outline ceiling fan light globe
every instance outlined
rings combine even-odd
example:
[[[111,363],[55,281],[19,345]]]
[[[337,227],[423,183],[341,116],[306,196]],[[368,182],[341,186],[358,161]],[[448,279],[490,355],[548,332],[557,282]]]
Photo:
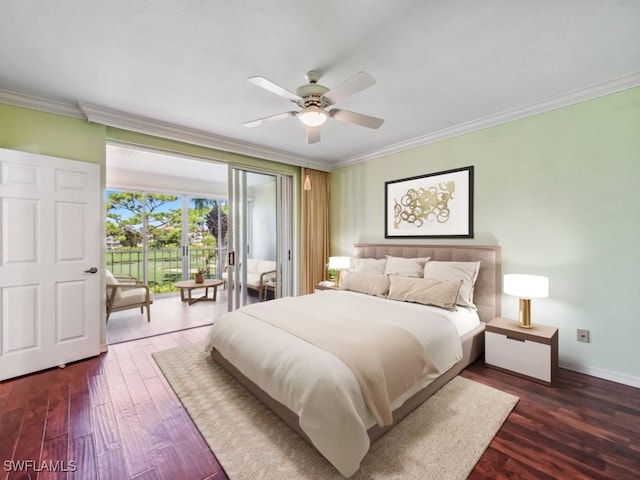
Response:
[[[328,113],[323,109],[319,107],[315,106],[309,106],[303,110],[298,114],[298,118],[302,121],[301,122],[310,127],[316,127],[322,125],[326,121],[328,117]]]

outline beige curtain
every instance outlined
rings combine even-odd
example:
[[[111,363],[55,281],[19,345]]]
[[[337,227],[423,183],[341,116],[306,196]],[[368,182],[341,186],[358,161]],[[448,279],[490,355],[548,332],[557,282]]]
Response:
[[[330,184],[329,173],[310,169],[303,167],[301,179],[303,186],[306,175],[309,174],[311,182],[311,190],[302,189],[301,210],[301,225],[302,229],[301,240],[302,245],[301,264],[301,294],[313,293],[316,284],[325,279],[327,270],[326,266],[329,254],[329,204]]]

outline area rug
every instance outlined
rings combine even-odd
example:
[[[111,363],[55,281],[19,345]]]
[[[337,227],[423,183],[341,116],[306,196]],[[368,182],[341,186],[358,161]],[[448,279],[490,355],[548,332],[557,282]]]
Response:
[[[312,447],[289,428],[213,360],[200,343],[154,353],[154,358],[230,479],[235,480],[308,479],[339,480],[345,478]],[[374,443],[362,463],[360,470],[350,478],[355,480],[374,479],[418,479],[461,480],[467,477],[517,402],[517,397],[459,376],[446,385],[381,439]]]

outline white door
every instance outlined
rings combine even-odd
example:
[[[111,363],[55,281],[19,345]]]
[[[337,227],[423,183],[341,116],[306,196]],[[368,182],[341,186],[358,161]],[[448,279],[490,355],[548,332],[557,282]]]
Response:
[[[104,317],[100,293],[102,272],[98,268],[101,264],[101,223],[99,165],[22,152],[0,149],[0,381],[5,379],[100,354],[100,323]]]

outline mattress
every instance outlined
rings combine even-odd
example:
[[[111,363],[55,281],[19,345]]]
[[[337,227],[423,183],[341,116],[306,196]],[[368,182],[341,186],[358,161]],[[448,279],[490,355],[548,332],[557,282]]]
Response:
[[[456,311],[452,311],[442,310],[441,308],[424,305],[416,305],[416,307],[431,311],[437,313],[442,314],[452,322],[456,329],[460,337],[461,337],[475,328],[480,324],[480,319],[477,310],[466,307],[458,306]]]

